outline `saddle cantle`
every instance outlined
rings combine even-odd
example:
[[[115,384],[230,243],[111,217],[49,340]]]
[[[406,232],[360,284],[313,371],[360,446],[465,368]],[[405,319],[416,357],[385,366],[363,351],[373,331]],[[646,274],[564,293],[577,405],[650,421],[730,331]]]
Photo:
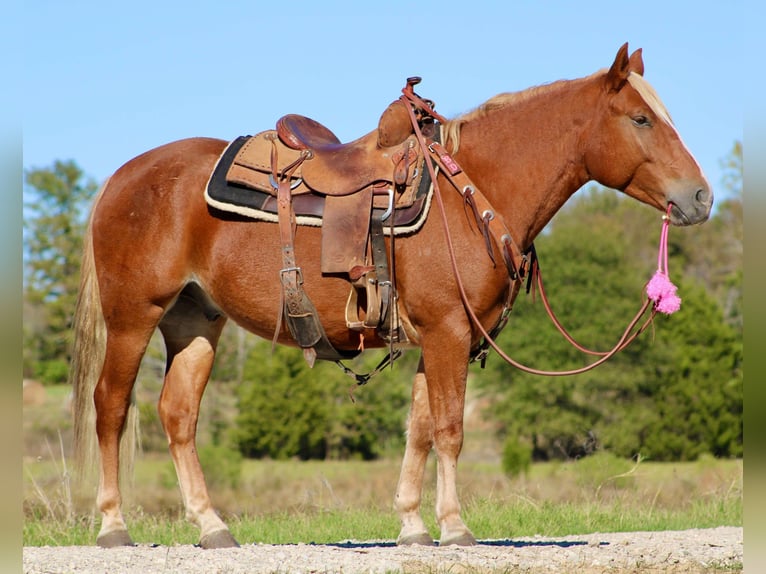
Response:
[[[295,114],[289,114],[277,120],[276,130],[281,140],[289,147],[296,150],[317,150],[334,146],[341,146],[341,142],[333,132],[322,124],[307,117]]]

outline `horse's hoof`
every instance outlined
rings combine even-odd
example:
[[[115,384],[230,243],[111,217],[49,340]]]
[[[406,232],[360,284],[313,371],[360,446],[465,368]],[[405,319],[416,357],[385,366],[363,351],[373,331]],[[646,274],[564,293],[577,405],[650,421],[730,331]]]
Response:
[[[128,530],[114,530],[97,537],[97,546],[104,548],[112,548],[126,546],[135,546],[135,545],[127,531]]]
[[[432,537],[426,532],[416,534],[408,535],[403,537],[399,537],[396,542],[398,546],[422,545],[425,546],[435,546],[435,543]]]
[[[455,536],[440,540],[439,546],[448,546],[452,545],[463,546],[472,546],[478,544],[475,538],[470,532],[466,532]]]
[[[204,549],[213,549],[239,547],[240,546],[229,530],[223,529],[225,530],[218,530],[204,536],[200,540],[199,545]]]

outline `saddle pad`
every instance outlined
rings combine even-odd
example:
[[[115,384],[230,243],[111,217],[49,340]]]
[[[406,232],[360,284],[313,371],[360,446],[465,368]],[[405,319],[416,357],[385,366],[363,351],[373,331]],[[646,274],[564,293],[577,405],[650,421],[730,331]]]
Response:
[[[229,144],[220,157],[210,177],[204,193],[207,204],[217,210],[232,213],[255,220],[277,223],[277,198],[264,190],[264,181],[259,174],[247,176],[244,168],[237,172],[243,175],[234,181],[227,180],[227,174],[233,173],[232,165],[243,146],[247,144],[259,136],[240,136]],[[421,165],[411,187],[402,193],[393,215],[394,234],[398,236],[415,233],[421,228],[428,214],[432,196],[432,183],[427,169]],[[317,227],[321,226],[326,199],[324,195],[303,192],[293,196],[292,202],[297,224]],[[375,201],[373,213],[379,217],[387,210],[387,197],[379,196]],[[387,219],[384,226],[385,235],[391,235],[391,220]],[[266,171],[265,181],[268,182],[268,171]],[[269,183],[267,188],[274,193]]]

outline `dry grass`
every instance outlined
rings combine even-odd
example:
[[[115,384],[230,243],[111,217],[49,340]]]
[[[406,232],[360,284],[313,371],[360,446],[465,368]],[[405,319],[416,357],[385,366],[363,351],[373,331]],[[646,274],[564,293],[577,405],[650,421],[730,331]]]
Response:
[[[672,530],[742,524],[742,462],[709,460],[676,464],[642,463],[626,474],[622,471],[610,473],[615,460],[604,456],[602,477],[577,463],[534,465],[528,476],[510,479],[502,475],[498,464],[470,463],[461,466],[459,487],[466,520],[480,539],[541,534],[551,536],[599,531]],[[212,489],[213,502],[240,539],[275,542],[330,541],[351,538],[395,538],[399,524],[392,507],[393,493],[398,477],[398,460],[382,460],[373,462],[244,461],[239,487]],[[62,480],[63,462],[40,461],[26,466],[25,495],[25,544],[50,543],[49,539],[67,540],[70,535],[92,542],[98,523],[91,497],[72,501],[67,482]],[[163,543],[196,541],[196,530],[183,522],[183,509],[170,462],[155,457],[138,461],[135,489],[126,498],[126,508],[131,524],[138,523],[136,539]],[[433,516],[435,462],[429,461],[423,514],[433,532],[437,532]]]
[[[502,473],[498,447],[490,429],[478,427],[468,433],[459,471],[459,489],[466,520],[479,538],[543,534],[552,536],[593,531],[683,529],[742,524],[742,461],[705,458],[693,463],[660,463],[623,461],[605,454],[571,462],[535,464],[527,475],[510,479]],[[213,502],[241,539],[277,542],[335,540],[351,537],[395,538],[399,524],[392,507],[400,461],[394,458],[375,461],[243,461],[236,486],[217,483],[217,465],[207,469]],[[24,544],[93,543],[99,520],[93,508],[94,488],[77,495],[69,483],[67,427],[56,427],[56,420],[67,415],[62,405],[66,395],[57,389],[46,403],[25,411],[24,509],[25,513]],[[154,453],[138,458],[133,489],[126,489],[125,506],[135,539],[164,543],[196,540],[196,530],[184,522],[181,500],[169,455]],[[433,507],[435,484],[435,462],[432,456],[427,466],[422,513],[435,534]]]

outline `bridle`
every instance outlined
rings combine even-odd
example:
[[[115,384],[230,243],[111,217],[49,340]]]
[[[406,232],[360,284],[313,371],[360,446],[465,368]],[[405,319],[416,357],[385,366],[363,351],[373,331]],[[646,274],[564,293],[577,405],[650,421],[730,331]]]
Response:
[[[408,111],[415,134],[424,155],[433,159],[425,162],[433,183],[433,191],[445,232],[447,248],[454,277],[464,306],[472,322],[484,338],[478,351],[472,355],[472,360],[481,360],[483,366],[487,351],[491,346],[505,362],[527,373],[548,376],[563,376],[579,374],[590,370],[604,363],[633,342],[652,322],[658,310],[659,299],[648,296],[615,345],[608,351],[603,352],[591,350],[579,344],[563,327],[553,311],[546,294],[538,261],[533,246],[522,252],[512,240],[510,232],[485,197],[440,143],[433,138],[426,139],[421,128],[422,119],[428,116],[443,124],[447,121],[433,109],[433,103],[422,99],[414,93],[413,86],[420,82],[420,77],[409,78],[400,98]],[[434,163],[461,195],[466,205],[470,207],[478,225],[485,238],[488,254],[495,264],[492,242],[500,249],[509,275],[510,283],[506,300],[498,322],[489,332],[482,324],[469,302],[457,263],[448,220],[437,178]],[[576,348],[584,353],[600,357],[593,362],[580,368],[560,371],[542,370],[530,367],[518,362],[506,354],[495,341],[497,335],[507,322],[511,309],[526,276],[529,284],[534,279],[547,313],[561,334]],[[665,215],[660,254],[665,253],[665,270],[667,266],[666,248],[668,219]],[[650,315],[641,324],[641,319],[651,307]],[[657,272],[666,278],[660,262]]]

